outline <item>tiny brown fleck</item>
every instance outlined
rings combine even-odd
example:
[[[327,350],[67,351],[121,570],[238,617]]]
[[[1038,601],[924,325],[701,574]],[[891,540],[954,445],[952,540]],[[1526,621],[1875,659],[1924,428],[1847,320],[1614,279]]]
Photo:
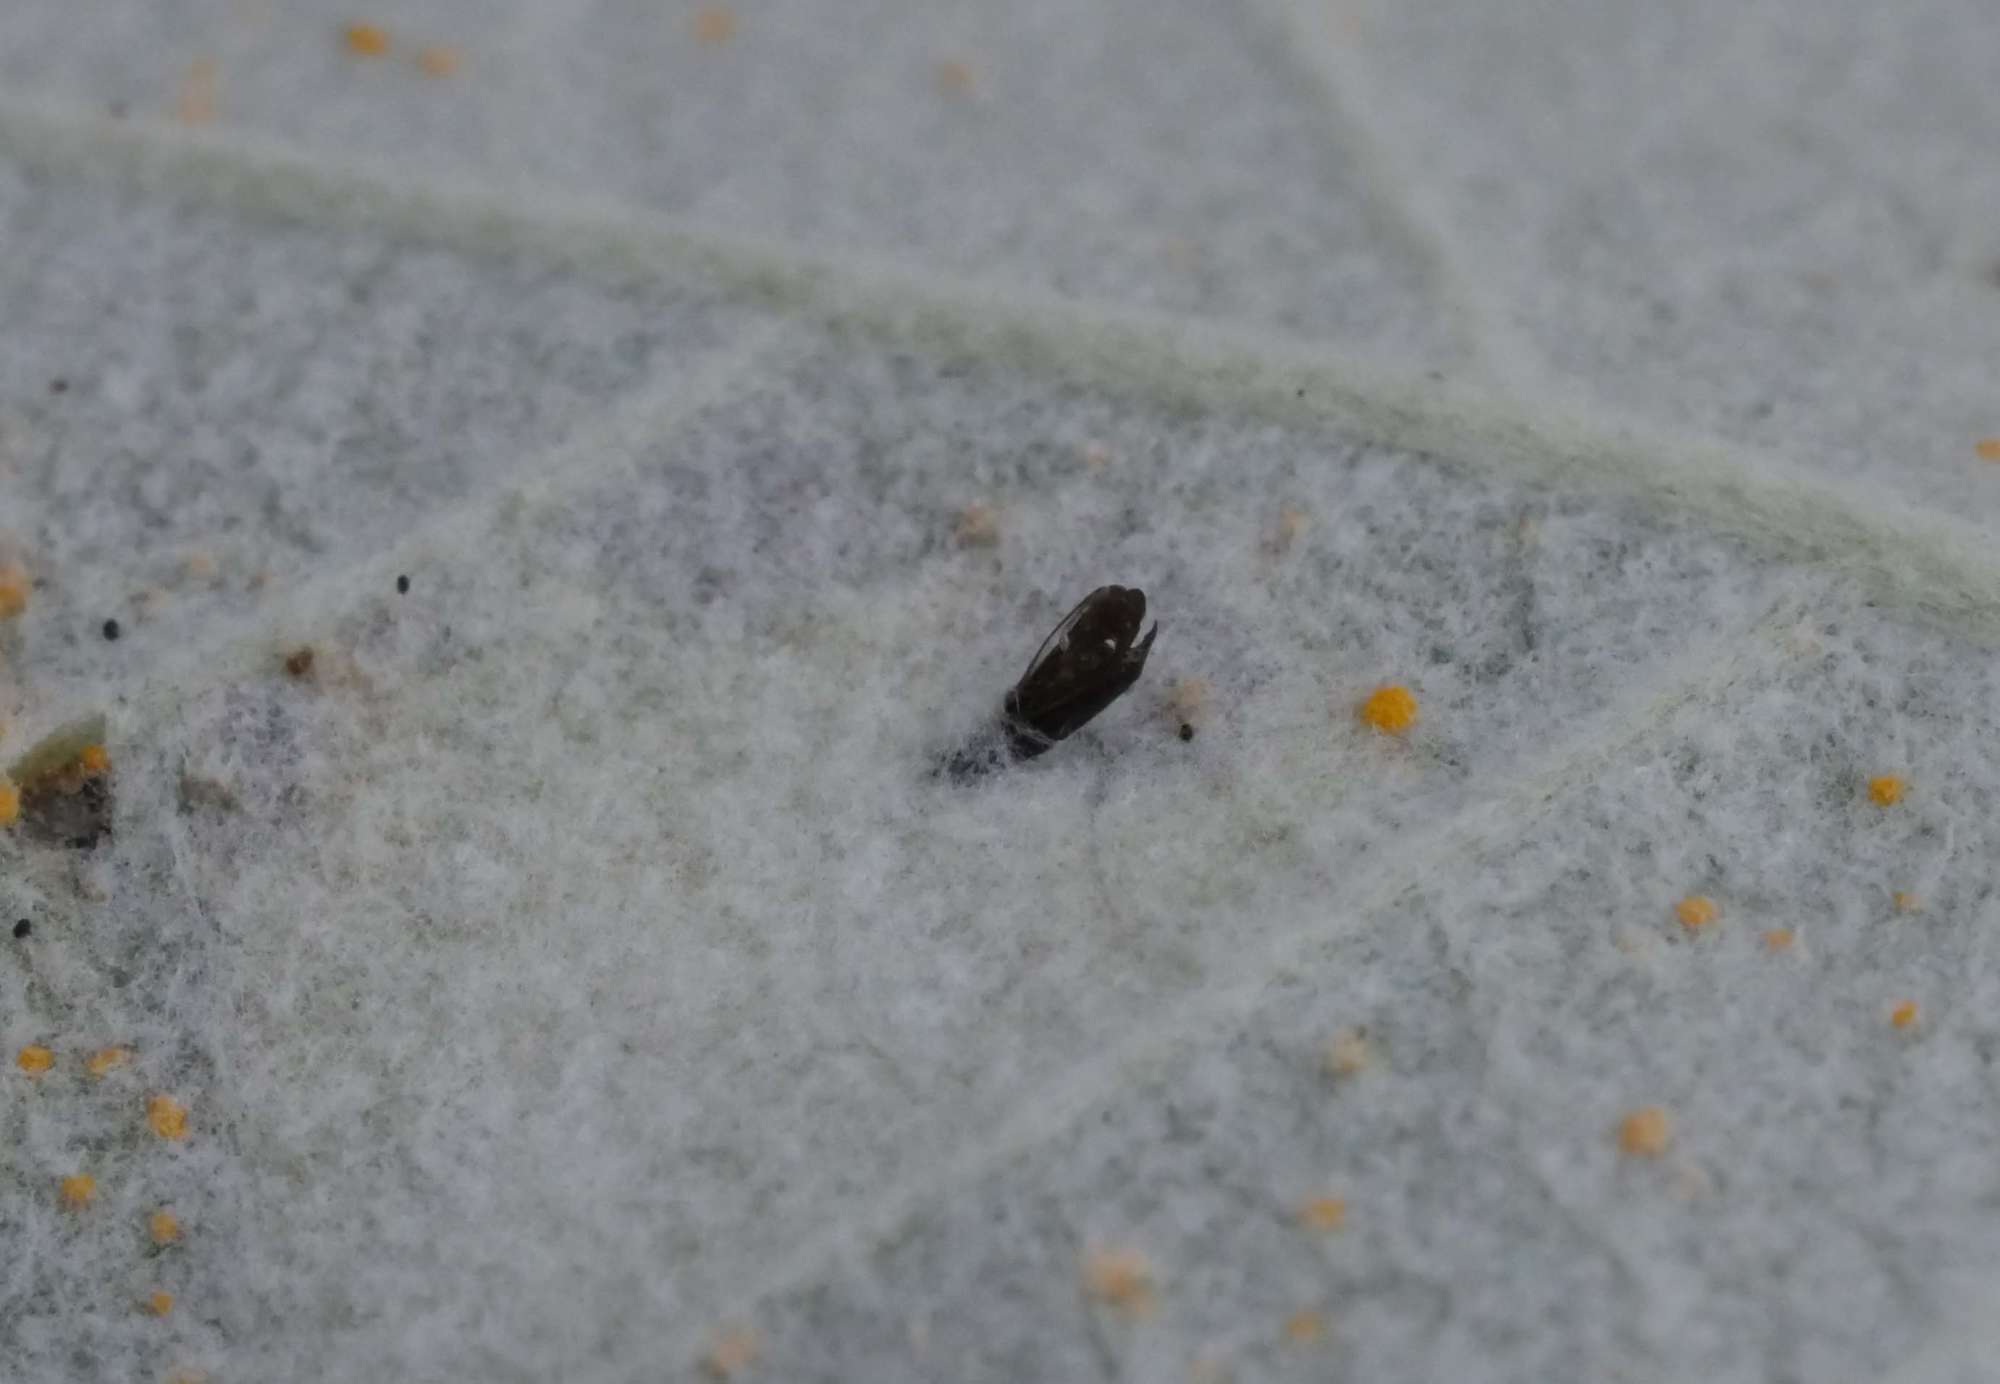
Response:
[[[1324,1058],[1325,1067],[1330,1075],[1343,1078],[1355,1076],[1369,1066],[1373,1057],[1372,1047],[1365,1028],[1356,1028],[1338,1036],[1327,1047]]]
[[[1210,695],[1210,686],[1204,678],[1183,678],[1177,680],[1168,687],[1164,700],[1164,709],[1168,718],[1178,723],[1180,736],[1184,740],[1192,739],[1196,730],[1205,719],[1205,713]]]
[[[736,34],[737,24],[735,13],[725,7],[708,7],[697,11],[694,20],[694,29],[697,40],[707,44],[720,44],[728,41]]]
[[[214,58],[201,57],[191,62],[177,89],[176,100],[176,115],[182,123],[192,125],[212,123],[217,118],[219,70]]]
[[[955,521],[953,535],[955,542],[964,547],[993,547],[999,542],[1000,534],[997,514],[991,507],[981,504],[973,504],[961,511]]]
[[[1296,1345],[1310,1345],[1321,1341],[1327,1332],[1323,1314],[1313,1310],[1302,1310],[1292,1315],[1285,1324],[1285,1335],[1290,1342]]]
[[[716,1335],[703,1361],[704,1370],[710,1377],[720,1380],[727,1380],[742,1374],[754,1363],[759,1353],[759,1341],[755,1332],[747,1327],[737,1326],[723,1330]]]
[[[1265,551],[1274,556],[1288,552],[1308,523],[1305,511],[1289,506],[1285,506],[1280,509],[1274,528],[1265,543]]]
[[[1153,1270],[1144,1255],[1134,1249],[1099,1249],[1087,1254],[1083,1266],[1084,1290],[1089,1299],[1117,1309],[1131,1317],[1137,1318],[1150,1315],[1154,1304]]]
[[[971,66],[961,60],[949,59],[939,62],[936,71],[936,80],[939,92],[951,96],[963,96],[971,94],[976,84]]]
[[[1306,1227],[1317,1231],[1328,1232],[1340,1229],[1344,1222],[1346,1206],[1344,1198],[1329,1196],[1317,1196],[1306,1201],[1299,1211],[1299,1220]]]
[[[458,49],[441,45],[432,45],[419,50],[416,60],[418,67],[425,75],[438,78],[448,77],[456,73],[461,63],[461,55]]]

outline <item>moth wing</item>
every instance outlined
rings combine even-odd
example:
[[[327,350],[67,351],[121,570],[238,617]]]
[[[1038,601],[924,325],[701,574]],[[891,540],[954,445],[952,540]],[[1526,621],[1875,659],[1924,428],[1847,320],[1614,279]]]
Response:
[[[1061,740],[1094,717],[1132,685],[1142,670],[1157,627],[1135,646],[1134,640],[1144,622],[1145,598],[1140,590],[1106,586],[1092,593],[1058,626],[1007,699],[1006,713],[1015,721],[1052,740]]]
[[[1107,585],[1092,592],[1071,611],[1045,641],[1016,686],[1024,701],[1032,704],[1045,698],[1061,698],[1065,686],[1087,686],[1117,674],[1118,666],[1142,627],[1147,603],[1141,590]]]
[[[1084,597],[1049,634],[1038,649],[1017,683],[1025,684],[1035,677],[1037,670],[1042,667],[1053,651],[1067,644],[1069,637],[1092,604],[1117,588],[1107,586],[1098,588]]]

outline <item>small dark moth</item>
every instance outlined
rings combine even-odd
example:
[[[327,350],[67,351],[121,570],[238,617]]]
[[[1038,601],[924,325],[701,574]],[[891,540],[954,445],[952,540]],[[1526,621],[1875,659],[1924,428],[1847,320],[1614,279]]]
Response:
[[[1039,756],[1092,720],[1137,682],[1158,631],[1157,623],[1140,638],[1147,602],[1142,590],[1112,585],[1099,588],[1087,595],[1046,638],[1022,676],[1003,698],[997,744],[991,735],[953,754],[945,766],[952,777],[960,779]]]

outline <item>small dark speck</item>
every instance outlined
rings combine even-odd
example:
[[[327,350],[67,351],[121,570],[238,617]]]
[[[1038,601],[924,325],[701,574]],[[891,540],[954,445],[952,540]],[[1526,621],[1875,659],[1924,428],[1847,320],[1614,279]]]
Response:
[[[32,933],[32,922],[28,919],[22,918],[13,926],[13,937],[18,940],[28,938]]]
[[[286,658],[284,664],[287,673],[296,678],[302,678],[310,674],[314,663],[314,651],[310,646],[297,649]]]
[[[51,393],[60,395],[67,392],[69,385],[68,379],[60,378],[52,379],[49,387]]]
[[[103,623],[102,630],[103,637],[108,641],[116,641],[120,636],[121,632],[119,622],[115,619],[108,619]]]
[[[1192,724],[1184,722],[1179,727],[1179,738],[1184,742],[1191,741],[1195,736],[1195,730]]]
[[[406,575],[399,575],[396,582],[396,587],[399,594],[407,594],[410,589],[410,578]]]

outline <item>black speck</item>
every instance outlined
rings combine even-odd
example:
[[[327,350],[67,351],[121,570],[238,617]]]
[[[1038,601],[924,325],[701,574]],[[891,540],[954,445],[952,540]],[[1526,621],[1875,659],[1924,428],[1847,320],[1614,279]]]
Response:
[[[32,923],[28,918],[22,918],[13,926],[13,937],[18,940],[29,938],[32,932]]]
[[[1179,727],[1179,738],[1184,742],[1191,741],[1195,736],[1195,730],[1192,724],[1184,722]]]
[[[64,378],[57,378],[52,380],[49,387],[51,393],[59,395],[67,392],[70,383]]]
[[[399,594],[407,594],[410,589],[410,578],[406,575],[399,575],[396,582],[396,587]]]
[[[108,619],[103,623],[102,632],[104,639],[108,641],[116,641],[120,636],[121,631],[119,623],[116,619]]]

